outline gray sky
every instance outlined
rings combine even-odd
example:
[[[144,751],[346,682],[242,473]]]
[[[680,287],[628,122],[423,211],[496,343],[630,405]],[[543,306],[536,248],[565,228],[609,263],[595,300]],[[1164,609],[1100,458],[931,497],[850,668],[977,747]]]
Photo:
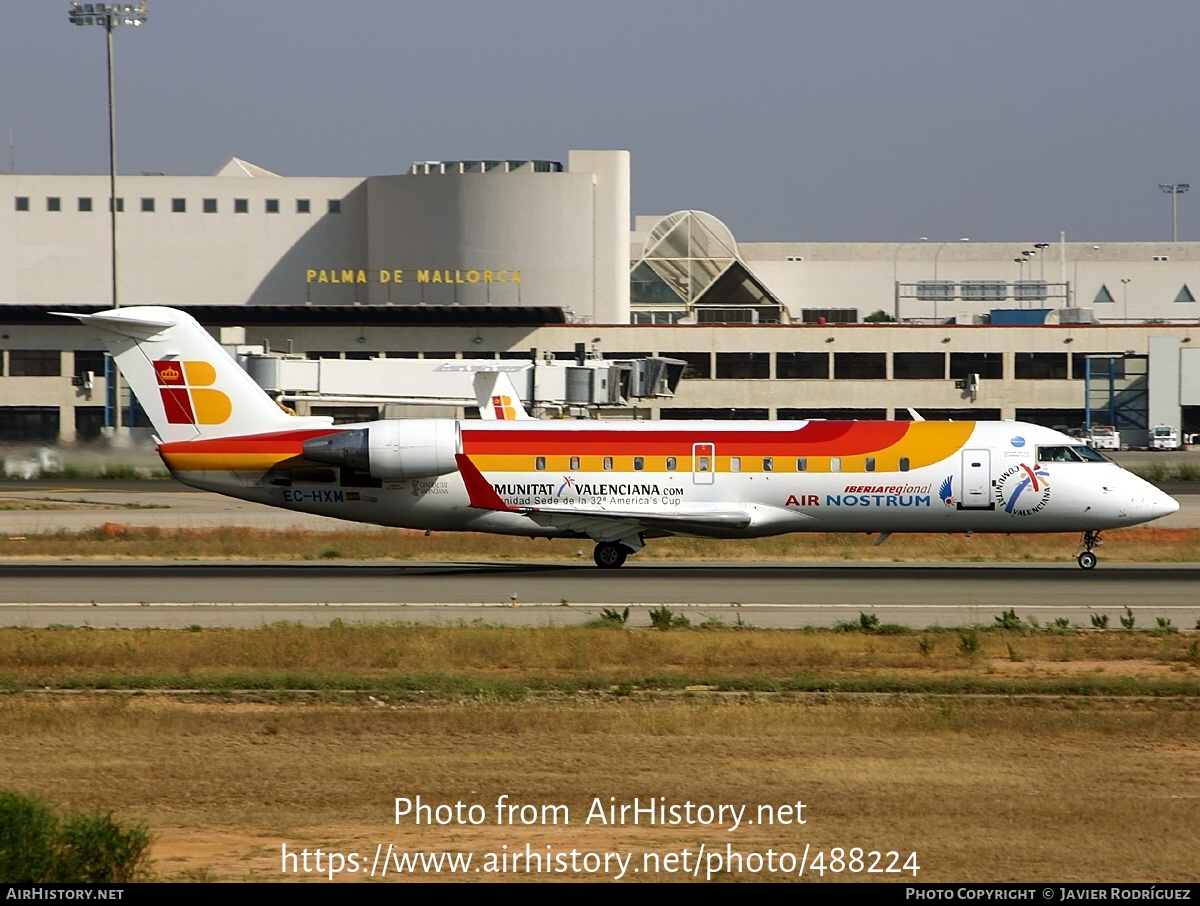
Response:
[[[921,238],[1027,242],[1053,240],[1170,240],[1170,199],[1157,184],[1196,181],[1196,193],[1179,197],[1179,238],[1200,241],[1200,3],[1195,0],[842,0],[838,2],[674,0],[441,0],[413,3],[384,0],[149,0],[149,23],[116,31],[118,172],[208,175],[235,155],[284,175],[362,176],[404,172],[414,159],[565,158],[568,149],[621,148],[632,152],[634,214],[659,214],[693,207],[718,215],[741,241],[900,241]],[[104,30],[70,25],[66,0],[0,0],[0,134],[6,144],[0,167],[28,173],[107,173],[107,117]]]

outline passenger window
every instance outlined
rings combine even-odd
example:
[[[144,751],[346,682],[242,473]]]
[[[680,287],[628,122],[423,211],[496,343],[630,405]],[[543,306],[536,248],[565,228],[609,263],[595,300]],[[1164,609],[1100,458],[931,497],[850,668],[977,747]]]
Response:
[[[841,469],[841,461],[840,457],[833,457],[830,461],[830,472],[839,472]]]
[[[614,461],[612,456],[604,456],[603,459],[603,469],[606,471],[612,471],[614,468]]]
[[[710,461],[708,456],[700,456],[698,459],[698,463],[697,470],[700,472],[706,472],[710,471]]]
[[[666,467],[667,471],[675,471],[677,468],[677,458],[673,456],[667,456],[666,459]]]
[[[569,462],[569,467],[571,471],[578,471],[580,468],[580,457],[576,456],[571,456]]]
[[[640,471],[644,470],[644,457],[636,456],[633,460],[633,466],[635,471]]]
[[[807,457],[802,457],[797,459],[797,465],[796,467],[798,472],[802,472],[807,471]]]
[[[773,457],[764,457],[762,461],[762,467],[764,472],[769,472],[773,471]]]
[[[730,457],[730,472],[739,472],[741,468],[741,462],[740,457]]]
[[[865,470],[868,472],[874,472],[876,468],[876,459],[873,457],[866,457],[865,462]]]
[[[535,458],[535,469],[539,471],[544,471],[546,467],[546,458],[543,456],[539,456]]]
[[[909,471],[910,467],[910,461],[908,457],[901,457],[899,460],[899,470],[903,472]]]

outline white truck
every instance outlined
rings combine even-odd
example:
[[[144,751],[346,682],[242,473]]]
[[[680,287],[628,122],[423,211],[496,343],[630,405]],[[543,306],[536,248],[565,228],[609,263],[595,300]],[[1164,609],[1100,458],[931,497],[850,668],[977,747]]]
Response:
[[[1149,429],[1148,436],[1148,446],[1150,450],[1180,450],[1179,436],[1175,428],[1169,425],[1156,425]]]
[[[1093,424],[1090,428],[1087,435],[1087,443],[1093,449],[1119,451],[1121,447],[1121,436],[1114,426]]]

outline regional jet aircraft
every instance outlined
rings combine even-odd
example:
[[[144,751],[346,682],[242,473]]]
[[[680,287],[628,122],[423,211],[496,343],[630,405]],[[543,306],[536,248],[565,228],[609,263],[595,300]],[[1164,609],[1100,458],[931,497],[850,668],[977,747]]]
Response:
[[[649,539],[673,535],[744,539],[795,532],[894,532],[993,533],[1081,532],[1080,567],[1093,569],[1101,531],[1143,523],[1177,511],[1178,502],[1064,433],[1019,422],[849,421],[554,421],[508,417],[485,420],[417,418],[334,426],[329,418],[293,416],[277,405],[190,315],[170,308],[144,306],[75,317],[100,333],[155,427],[164,464],[183,483],[243,499],[348,520],[430,531],[469,531],[537,537],[589,538],[595,542],[594,561],[601,568],[618,568]]]

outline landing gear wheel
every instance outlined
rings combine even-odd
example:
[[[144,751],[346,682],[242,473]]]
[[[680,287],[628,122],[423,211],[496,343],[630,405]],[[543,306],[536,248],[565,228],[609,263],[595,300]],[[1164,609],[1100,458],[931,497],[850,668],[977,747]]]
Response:
[[[1085,570],[1090,570],[1094,568],[1098,562],[1096,556],[1093,552],[1093,548],[1102,544],[1101,535],[1100,531],[1093,531],[1089,530],[1083,532],[1082,546],[1086,549],[1078,555],[1077,560],[1080,567]]]
[[[595,564],[601,569],[615,569],[620,567],[624,564],[629,552],[625,546],[615,542],[602,542],[596,545],[593,556]]]

